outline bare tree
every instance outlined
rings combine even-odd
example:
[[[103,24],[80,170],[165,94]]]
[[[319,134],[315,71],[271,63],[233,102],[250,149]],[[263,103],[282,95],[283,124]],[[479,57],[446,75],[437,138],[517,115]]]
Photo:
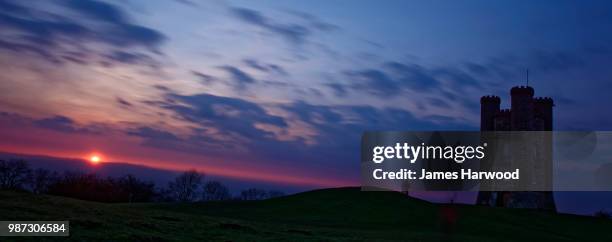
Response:
[[[229,189],[217,181],[208,181],[203,187],[203,200],[208,201],[230,200],[231,196],[229,192]]]
[[[153,183],[149,182],[143,181],[131,175],[127,175],[119,178],[106,177],[106,178],[101,177],[94,173],[70,172],[66,172],[65,174],[50,185],[48,191],[49,194],[76,198],[84,200],[113,203],[122,202],[148,202],[153,200],[156,191]]]
[[[155,185],[151,182],[143,181],[130,174],[128,174],[118,179],[117,182],[118,189],[129,203],[136,202],[144,202],[151,201],[155,195]]]
[[[190,170],[184,172],[177,177],[173,181],[168,184],[169,189],[172,195],[176,201],[187,202],[194,201],[197,197],[198,192],[197,192],[201,185],[204,175],[195,170]]]
[[[264,190],[255,188],[251,188],[249,189],[243,190],[240,195],[241,200],[259,200],[266,199],[267,195],[267,192]]]
[[[31,173],[29,166],[26,161],[22,160],[16,160],[8,161],[0,160],[0,189],[13,190],[22,189],[22,186],[29,181]]]
[[[48,170],[40,168],[36,169],[32,172],[31,187],[33,193],[40,194],[47,193],[50,186],[59,179],[59,176],[57,172],[52,172]]]

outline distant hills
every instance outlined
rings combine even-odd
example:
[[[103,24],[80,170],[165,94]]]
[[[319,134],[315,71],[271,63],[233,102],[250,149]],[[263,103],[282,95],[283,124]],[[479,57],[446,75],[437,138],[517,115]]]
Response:
[[[124,163],[106,162],[95,165],[91,165],[88,161],[81,159],[63,158],[39,155],[18,154],[12,153],[0,152],[0,159],[23,159],[27,161],[32,168],[42,168],[58,172],[71,171],[94,172],[104,177],[109,176],[116,177],[131,174],[144,180],[148,180],[157,183],[165,183],[176,176],[179,172],[154,168],[145,166]]]
[[[87,161],[83,159],[64,158],[40,155],[20,154],[0,151],[0,159],[23,159],[27,161],[32,168],[42,168],[59,172],[69,171],[94,172],[103,177],[109,176],[116,177],[131,174],[143,180],[151,181],[160,186],[165,186],[170,180],[175,178],[181,172],[132,164],[116,162],[103,162],[96,165],[92,165]],[[256,188],[280,190],[288,193],[292,193],[312,189],[312,188],[289,186],[285,186],[268,182],[245,180],[227,177],[215,176],[210,174],[206,174],[206,171],[201,171],[207,175],[205,180],[216,180],[220,181],[230,188],[232,192],[236,193],[243,189],[254,187]]]

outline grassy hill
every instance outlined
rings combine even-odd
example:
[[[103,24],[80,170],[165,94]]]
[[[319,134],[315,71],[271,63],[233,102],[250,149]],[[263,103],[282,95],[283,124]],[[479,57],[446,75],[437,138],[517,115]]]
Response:
[[[319,190],[263,201],[240,201],[181,204],[169,203],[127,204],[106,204],[59,197],[10,192],[0,192],[0,220],[69,220],[71,224],[71,240],[78,241],[293,241],[531,241],[612,241],[612,220],[570,215],[560,215],[549,212],[460,205],[444,206],[410,198],[396,192],[361,192],[357,187]],[[449,225],[443,222],[441,214],[449,209],[455,211],[456,223]],[[63,240],[67,238],[40,237],[22,238],[13,237],[9,239],[38,241],[45,238],[50,241]],[[7,241],[8,237],[3,237],[0,241]]]

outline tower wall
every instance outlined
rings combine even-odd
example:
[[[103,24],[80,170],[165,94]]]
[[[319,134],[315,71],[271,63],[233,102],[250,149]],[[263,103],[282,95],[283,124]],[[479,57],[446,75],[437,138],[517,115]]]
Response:
[[[494,124],[495,122],[494,129],[496,131],[510,131],[511,129],[511,110],[507,109],[501,109],[495,117],[495,119]]]
[[[500,97],[496,96],[483,96],[480,101],[481,105],[481,120],[480,131],[490,131],[494,130],[495,121],[495,117],[500,109],[500,105],[501,101]]]
[[[511,88],[511,131],[528,131],[533,130],[534,110],[534,103],[533,101],[534,89],[528,86],[520,86]]]
[[[545,131],[552,131],[553,127],[553,111],[552,109],[554,105],[553,100],[549,97],[539,97],[534,99],[535,109],[536,115],[537,117],[542,119],[544,128],[542,129]]]

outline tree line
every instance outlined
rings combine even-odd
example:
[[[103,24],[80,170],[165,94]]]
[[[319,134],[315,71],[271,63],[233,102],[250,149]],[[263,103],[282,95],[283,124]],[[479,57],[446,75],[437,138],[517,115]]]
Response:
[[[284,192],[254,188],[243,190],[237,195],[233,195],[228,188],[219,181],[205,180],[205,174],[194,170],[187,170],[178,175],[164,187],[158,187],[152,182],[142,180],[130,174],[116,178],[110,177],[102,177],[94,173],[75,172],[67,171],[61,174],[57,172],[39,168],[33,170],[25,160],[0,160],[0,190],[28,191],[37,194],[45,194],[69,197],[85,200],[114,203],[131,202],[185,202],[208,201],[239,200],[258,200],[284,196]]]

